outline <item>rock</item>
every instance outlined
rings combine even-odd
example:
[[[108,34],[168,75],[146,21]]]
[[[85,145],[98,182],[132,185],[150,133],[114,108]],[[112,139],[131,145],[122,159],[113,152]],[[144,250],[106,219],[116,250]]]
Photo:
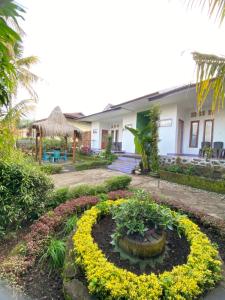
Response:
[[[90,300],[94,299],[89,295],[87,288],[83,285],[83,283],[76,279],[72,279],[74,280],[68,282],[64,282],[64,291],[65,299],[68,300]]]

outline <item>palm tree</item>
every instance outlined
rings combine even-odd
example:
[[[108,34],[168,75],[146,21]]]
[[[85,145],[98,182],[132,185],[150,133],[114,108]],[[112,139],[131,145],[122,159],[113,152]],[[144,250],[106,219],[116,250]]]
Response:
[[[225,57],[221,56],[217,56],[212,54],[207,54],[195,52],[193,54],[193,59],[195,60],[197,68],[197,84],[196,88],[197,94],[197,100],[198,108],[201,109],[210,91],[212,91],[213,95],[212,102],[212,110],[214,111],[224,106],[225,94],[225,88],[224,90],[225,82]],[[225,16],[225,0],[188,0],[189,6],[202,6],[202,8],[208,7],[208,13],[210,18],[214,17],[218,20],[221,25],[224,20]]]
[[[1,0],[0,5],[0,105],[6,105],[9,101],[9,95],[13,90],[16,83],[14,75],[15,73],[15,68],[12,63],[11,58],[14,53],[15,44],[21,41],[21,37],[19,33],[14,30],[10,25],[9,27],[9,22],[13,23],[15,27],[19,28],[17,21],[17,18],[22,17],[21,14],[25,12],[22,7],[15,3],[14,0]]]

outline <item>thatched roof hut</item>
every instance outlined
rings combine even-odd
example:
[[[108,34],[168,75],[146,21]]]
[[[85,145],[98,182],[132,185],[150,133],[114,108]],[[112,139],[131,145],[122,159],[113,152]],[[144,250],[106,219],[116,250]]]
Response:
[[[73,136],[75,130],[79,135],[80,133],[80,129],[74,126],[67,122],[67,121],[59,106],[58,106],[54,108],[54,109],[46,120],[34,122],[32,126],[34,128],[39,132],[42,131],[42,136],[62,136],[64,137],[69,136]]]
[[[48,136],[52,137],[53,136],[58,136],[65,137],[66,141],[68,136],[73,137],[73,161],[75,161],[76,142],[77,138],[81,133],[80,129],[68,123],[65,117],[60,108],[57,105],[51,113],[47,119],[39,121],[33,123],[32,126],[36,131],[36,160],[38,156],[39,158],[39,162],[41,165],[42,155],[42,138]],[[38,150],[39,147],[39,152]]]

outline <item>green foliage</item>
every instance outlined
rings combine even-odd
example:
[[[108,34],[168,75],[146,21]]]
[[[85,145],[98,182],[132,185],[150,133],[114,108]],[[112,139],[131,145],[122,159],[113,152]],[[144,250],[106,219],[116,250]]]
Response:
[[[160,178],[169,181],[189,186],[196,188],[214,192],[225,194],[225,181],[221,180],[216,180],[218,181],[208,179],[201,177],[175,173],[166,171],[167,170],[161,170],[160,173]]]
[[[55,270],[62,269],[64,263],[66,248],[65,242],[62,240],[58,240],[54,238],[51,238],[49,242],[49,244],[47,248],[42,256],[40,260],[41,263],[47,262],[49,264],[50,270],[51,271]]]
[[[166,170],[170,172],[179,173],[184,173],[184,170],[181,165],[170,165],[166,167]]]
[[[48,202],[48,208],[54,208],[60,204],[65,202],[68,200],[77,198],[83,196],[99,196],[104,200],[107,198],[106,193],[112,191],[120,189],[127,189],[132,179],[131,177],[123,175],[124,176],[118,176],[112,177],[104,182],[103,184],[99,185],[88,185],[84,184],[69,188],[68,187],[60,188],[54,191],[51,196]]]
[[[63,232],[64,232],[65,235],[68,235],[73,231],[76,224],[78,220],[78,218],[76,214],[72,216],[68,219],[67,220],[65,223]]]
[[[1,52],[0,59],[0,105],[7,105],[10,100],[10,96],[13,91],[15,87],[17,78],[16,77],[16,73],[15,66],[12,61],[13,51],[14,53],[14,48],[17,43],[21,41],[21,37],[13,28],[18,27],[17,18],[21,17],[21,14],[25,12],[22,7],[17,4],[12,0],[2,0],[0,4],[0,54]],[[9,21],[10,21],[13,25],[9,27]]]
[[[112,154],[112,137],[110,134],[107,139],[108,139],[107,142],[107,144],[105,152],[106,158]]]
[[[149,125],[151,134],[150,149],[150,170],[156,173],[158,173],[159,169],[159,161],[158,146],[159,136],[158,132],[159,112],[159,108],[156,106],[154,106],[150,108],[149,113],[150,120]]]
[[[66,200],[71,199],[69,194],[69,189],[68,187],[64,187],[62,188],[61,188],[54,190],[49,201],[48,202],[48,207],[54,208],[58,206],[60,204],[65,202]]]
[[[36,168],[28,164],[0,161],[0,227],[3,232],[16,229],[24,223],[35,219],[43,213],[47,204],[50,193],[53,187],[53,185],[49,178],[43,173]]]
[[[123,176],[117,176],[110,178],[105,181],[105,186],[107,190],[108,191],[112,191],[117,190],[129,188],[128,187],[132,179],[131,177],[126,175],[121,175]]]
[[[115,238],[125,235],[139,234],[143,236],[148,229],[152,228],[169,229],[171,230],[178,225],[175,220],[171,210],[165,207],[159,205],[149,200],[149,199],[142,200],[135,198],[124,203],[119,206],[113,206],[112,211],[113,219],[115,220],[116,224]]]
[[[111,161],[102,159],[103,160],[89,160],[84,162],[76,163],[75,165],[75,169],[78,171],[90,169],[93,169],[107,166],[108,165],[112,162]]]
[[[62,170],[62,166],[58,165],[49,164],[45,164],[40,166],[41,171],[42,171],[47,174],[57,174],[61,172]]]
[[[149,150],[151,139],[150,129],[150,125],[149,124],[142,129],[136,129],[128,127],[125,128],[130,131],[133,135],[134,137],[134,141],[136,150],[141,156],[143,167],[144,171],[149,170]]]

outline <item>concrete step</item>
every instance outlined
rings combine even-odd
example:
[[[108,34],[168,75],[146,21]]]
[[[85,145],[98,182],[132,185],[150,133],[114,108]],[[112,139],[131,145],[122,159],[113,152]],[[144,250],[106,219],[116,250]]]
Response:
[[[112,164],[108,166],[109,169],[114,170],[120,171],[124,173],[131,174],[134,168],[139,164],[140,160],[140,159],[132,157],[129,157],[119,156],[117,160],[112,163]]]

